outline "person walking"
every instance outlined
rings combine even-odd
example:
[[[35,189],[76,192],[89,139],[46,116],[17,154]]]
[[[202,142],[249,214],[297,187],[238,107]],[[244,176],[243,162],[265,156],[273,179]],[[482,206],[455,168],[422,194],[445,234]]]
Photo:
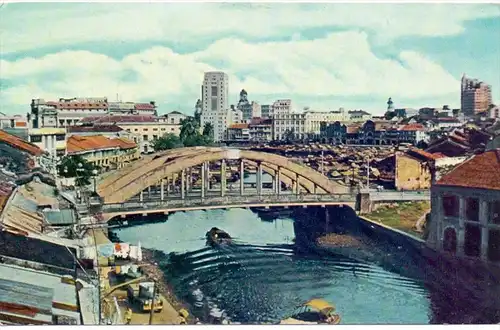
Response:
[[[125,313],[125,319],[126,323],[125,323],[126,325],[130,325],[132,316],[132,309],[129,307],[128,307]]]

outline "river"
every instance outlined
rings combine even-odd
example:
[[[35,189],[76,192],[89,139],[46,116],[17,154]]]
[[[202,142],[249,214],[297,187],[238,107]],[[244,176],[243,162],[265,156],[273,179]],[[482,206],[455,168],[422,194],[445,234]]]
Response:
[[[274,323],[286,317],[299,305],[313,298],[322,298],[335,304],[344,324],[404,324],[500,322],[499,302],[489,303],[495,299],[485,298],[486,292],[500,292],[498,282],[484,289],[474,289],[480,293],[464,290],[468,287],[477,287],[477,280],[473,278],[470,284],[455,280],[450,286],[446,283],[455,273],[449,275],[441,273],[429,277],[430,272],[419,266],[417,272],[425,275],[408,277],[395,272],[396,265],[391,272],[372,262],[362,262],[335,255],[321,256],[298,254],[294,248],[294,224],[291,218],[278,219],[272,222],[260,219],[258,215],[245,209],[184,212],[169,215],[167,221],[117,229],[113,230],[120,240],[132,243],[140,242],[143,247],[165,252],[164,260],[158,260],[178,297],[193,306],[193,311],[202,321],[208,318],[207,310],[216,315],[221,310],[232,322],[251,323]],[[206,247],[205,234],[211,227],[218,227],[228,232],[234,239],[235,245],[222,248]],[[408,255],[403,255],[404,264],[416,264]],[[169,253],[174,253],[175,258],[168,257]],[[424,260],[419,255],[416,260]]]
[[[380,267],[340,257],[316,258],[294,254],[292,239],[294,235],[293,219],[279,219],[272,222],[261,221],[252,211],[241,209],[201,211],[172,214],[166,222],[118,229],[114,231],[122,241],[141,242],[142,246],[170,253],[175,252],[182,261],[182,266],[168,271],[168,276],[179,297],[193,303],[202,296],[227,314],[232,321],[245,323],[276,322],[288,315],[296,306],[312,298],[322,298],[334,303],[342,317],[342,324],[420,324],[429,322],[429,302],[425,287],[416,281],[384,270]],[[235,238],[236,245],[220,249],[206,248],[204,234],[213,226],[224,229]]]

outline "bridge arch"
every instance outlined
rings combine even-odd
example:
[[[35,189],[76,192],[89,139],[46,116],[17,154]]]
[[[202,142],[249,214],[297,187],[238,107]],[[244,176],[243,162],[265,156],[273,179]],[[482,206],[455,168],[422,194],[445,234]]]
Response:
[[[167,152],[153,159],[149,158],[149,163],[145,160],[138,164],[124,168],[127,172],[122,175],[116,175],[110,180],[100,186],[98,191],[105,203],[121,203],[141,193],[144,189],[155,185],[163,179],[189,168],[201,165],[206,162],[212,162],[224,160],[246,160],[257,163],[261,163],[263,167],[275,170],[279,169],[291,176],[299,177],[299,182],[302,186],[307,185],[306,189],[310,191],[318,187],[327,194],[341,193],[345,188],[330,180],[322,174],[308,167],[298,164],[283,156],[256,151],[220,148],[184,148]],[[282,172],[280,176],[286,176]]]

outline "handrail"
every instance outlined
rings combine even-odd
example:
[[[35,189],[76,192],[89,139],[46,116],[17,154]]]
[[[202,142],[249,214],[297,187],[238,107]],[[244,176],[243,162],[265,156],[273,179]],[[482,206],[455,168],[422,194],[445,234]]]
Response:
[[[354,202],[356,199],[356,194],[340,194],[336,195],[324,194],[293,194],[288,195],[255,195],[233,196],[196,198],[190,197],[184,199],[178,198],[172,199],[172,198],[162,201],[154,201],[132,202],[117,203],[103,204],[102,208],[103,212],[109,212],[115,210],[146,209],[165,207],[179,207],[202,206],[206,206],[226,204],[228,205],[235,204],[270,203],[317,202]]]

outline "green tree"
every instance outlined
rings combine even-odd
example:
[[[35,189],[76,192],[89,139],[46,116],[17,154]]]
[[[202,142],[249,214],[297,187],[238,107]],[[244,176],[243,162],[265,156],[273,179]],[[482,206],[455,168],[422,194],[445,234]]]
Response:
[[[198,135],[199,133],[199,126],[194,117],[187,117],[181,121],[180,138],[180,140],[184,142],[186,138],[187,138]]]
[[[291,142],[295,140],[295,135],[294,128],[291,128],[286,130],[283,137],[284,139],[287,143]]]
[[[61,162],[58,166],[58,171],[61,176],[68,178],[76,178],[76,185],[86,185],[90,184],[90,178],[93,176],[92,171],[97,168],[82,157],[78,155],[74,155],[70,156],[66,156],[62,158]]]
[[[183,147],[183,143],[177,135],[171,133],[167,133],[158,139],[153,142],[153,147],[155,151],[167,150],[170,149],[179,148]]]
[[[206,123],[205,124],[203,130],[203,135],[207,137],[211,140],[213,140],[214,134],[214,129],[212,124],[208,122]]]

